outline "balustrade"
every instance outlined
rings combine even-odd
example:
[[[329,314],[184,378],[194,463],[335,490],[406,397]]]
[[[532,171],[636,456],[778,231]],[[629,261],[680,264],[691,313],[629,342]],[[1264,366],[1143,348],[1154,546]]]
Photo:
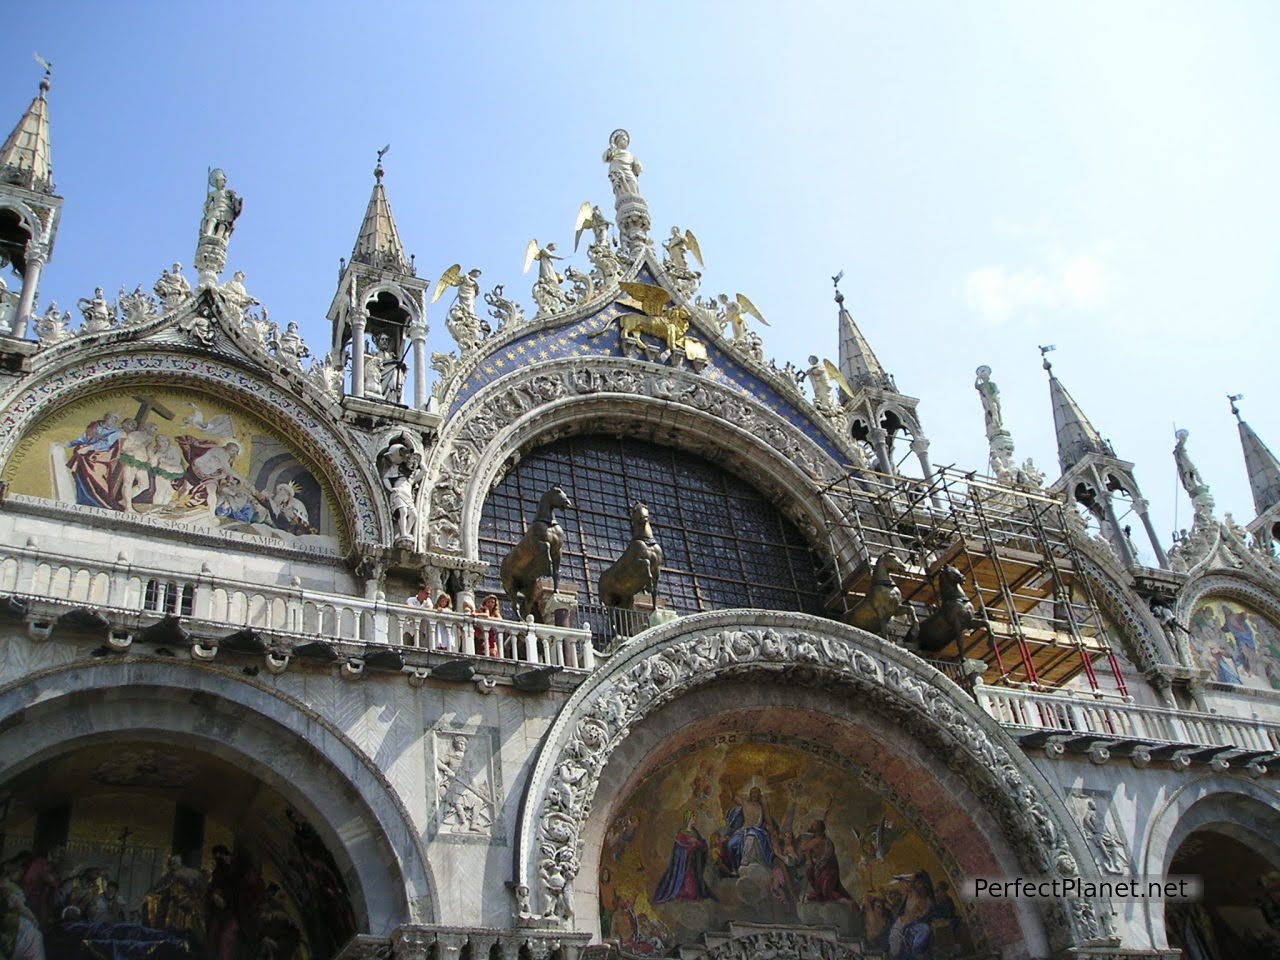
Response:
[[[276,587],[203,574],[187,575],[125,562],[105,564],[25,548],[0,558],[0,595],[21,596],[71,608],[84,606],[123,613],[174,614],[194,621],[215,624],[228,632],[248,628],[303,640],[324,640],[417,647],[443,653],[562,667],[569,670],[591,670],[594,666],[594,651],[589,630],[475,616],[293,587]]]
[[[1233,746],[1244,751],[1272,751],[1280,754],[1280,723],[1134,704],[1076,694],[1036,692],[1014,688],[979,685],[975,691],[977,701],[987,713],[1003,725],[1027,732],[1052,732],[1068,736],[1091,735],[1156,744],[1192,744],[1210,746]]]

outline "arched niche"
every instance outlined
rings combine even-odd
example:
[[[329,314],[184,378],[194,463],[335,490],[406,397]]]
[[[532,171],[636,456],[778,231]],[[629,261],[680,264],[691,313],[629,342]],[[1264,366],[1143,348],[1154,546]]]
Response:
[[[208,671],[161,663],[96,663],[47,670],[0,691],[0,756],[9,782],[20,786],[89,754],[99,760],[90,775],[104,769],[117,778],[161,776],[164,768],[207,765],[206,779],[227,767],[240,772],[238,781],[226,780],[205,799],[211,821],[225,825],[232,814],[217,804],[216,794],[239,781],[251,810],[256,788],[264,814],[310,836],[331,856],[332,868],[344,883],[356,932],[384,935],[407,922],[430,922],[435,916],[433,889],[418,834],[396,793],[377,769],[353,744],[304,706],[275,693]],[[271,846],[276,859],[303,852],[291,849],[290,838],[269,838],[269,831],[257,830],[248,838],[260,849]],[[199,850],[174,842],[174,853],[209,860],[213,837]],[[189,795],[189,807],[203,802],[198,795]]]
[[[1143,902],[1151,944],[1157,948],[1180,946],[1192,957],[1196,930],[1208,930],[1210,951],[1202,960],[1228,960],[1237,956],[1266,956],[1266,947],[1243,954],[1231,947],[1238,941],[1233,932],[1252,934],[1259,930],[1255,909],[1267,898],[1280,903],[1280,793],[1268,785],[1234,776],[1214,775],[1192,781],[1178,789],[1152,815],[1143,843],[1142,874],[1154,878],[1180,875],[1203,881],[1203,896],[1190,903],[1152,899]],[[1227,952],[1215,944],[1214,932],[1226,934]],[[1237,908],[1222,912],[1221,906]]]

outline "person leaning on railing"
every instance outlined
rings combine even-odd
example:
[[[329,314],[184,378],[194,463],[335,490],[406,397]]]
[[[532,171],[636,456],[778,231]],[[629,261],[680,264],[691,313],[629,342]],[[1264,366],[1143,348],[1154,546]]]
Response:
[[[451,634],[453,629],[450,623],[443,619],[437,619],[434,626],[435,646],[436,650],[448,651],[454,649]],[[435,613],[453,612],[453,602],[447,593],[441,593],[436,602],[434,609]]]
[[[491,626],[484,630],[477,624],[476,631],[476,653],[496,658],[500,656],[498,632],[496,626]],[[475,616],[479,617],[502,620],[498,597],[492,593],[484,597],[480,609]]]

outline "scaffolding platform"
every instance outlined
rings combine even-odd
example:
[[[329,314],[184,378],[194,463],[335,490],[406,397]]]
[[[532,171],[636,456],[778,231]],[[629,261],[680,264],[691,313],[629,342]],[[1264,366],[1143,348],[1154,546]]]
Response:
[[[928,481],[855,470],[829,484],[822,499],[834,553],[837,539],[857,544],[862,555],[826,599],[828,612],[841,619],[871,590],[876,560],[888,550],[896,554],[906,568],[892,578],[921,621],[942,604],[942,571],[949,566],[961,573],[963,596],[972,604],[974,616],[970,630],[928,653],[928,657],[959,663],[969,658],[989,664],[988,683],[1057,687],[1074,681],[1082,675],[1097,689],[1096,667],[1109,667],[1121,692],[1125,686],[1111,651],[1103,619],[1071,535],[1066,502],[1042,491],[942,468]]]

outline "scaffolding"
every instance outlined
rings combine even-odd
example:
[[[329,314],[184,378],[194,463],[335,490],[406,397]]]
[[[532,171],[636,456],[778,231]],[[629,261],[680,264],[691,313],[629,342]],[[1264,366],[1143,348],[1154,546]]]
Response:
[[[974,609],[970,629],[922,655],[958,666],[971,659],[987,663],[986,683],[1049,688],[1085,682],[1091,690],[1099,690],[1098,669],[1110,670],[1118,694],[1127,693],[1095,595],[1070,529],[1072,507],[1043,490],[1005,484],[994,479],[943,467],[926,481],[854,469],[826,485],[821,498],[833,557],[851,542],[857,554],[852,562],[837,565],[842,571],[838,584],[833,577],[827,603],[829,614],[844,620],[871,589],[875,561],[886,552],[894,552],[907,568],[893,577],[904,602],[912,606],[921,622],[942,604],[941,570],[953,566],[964,576],[962,590]]]

